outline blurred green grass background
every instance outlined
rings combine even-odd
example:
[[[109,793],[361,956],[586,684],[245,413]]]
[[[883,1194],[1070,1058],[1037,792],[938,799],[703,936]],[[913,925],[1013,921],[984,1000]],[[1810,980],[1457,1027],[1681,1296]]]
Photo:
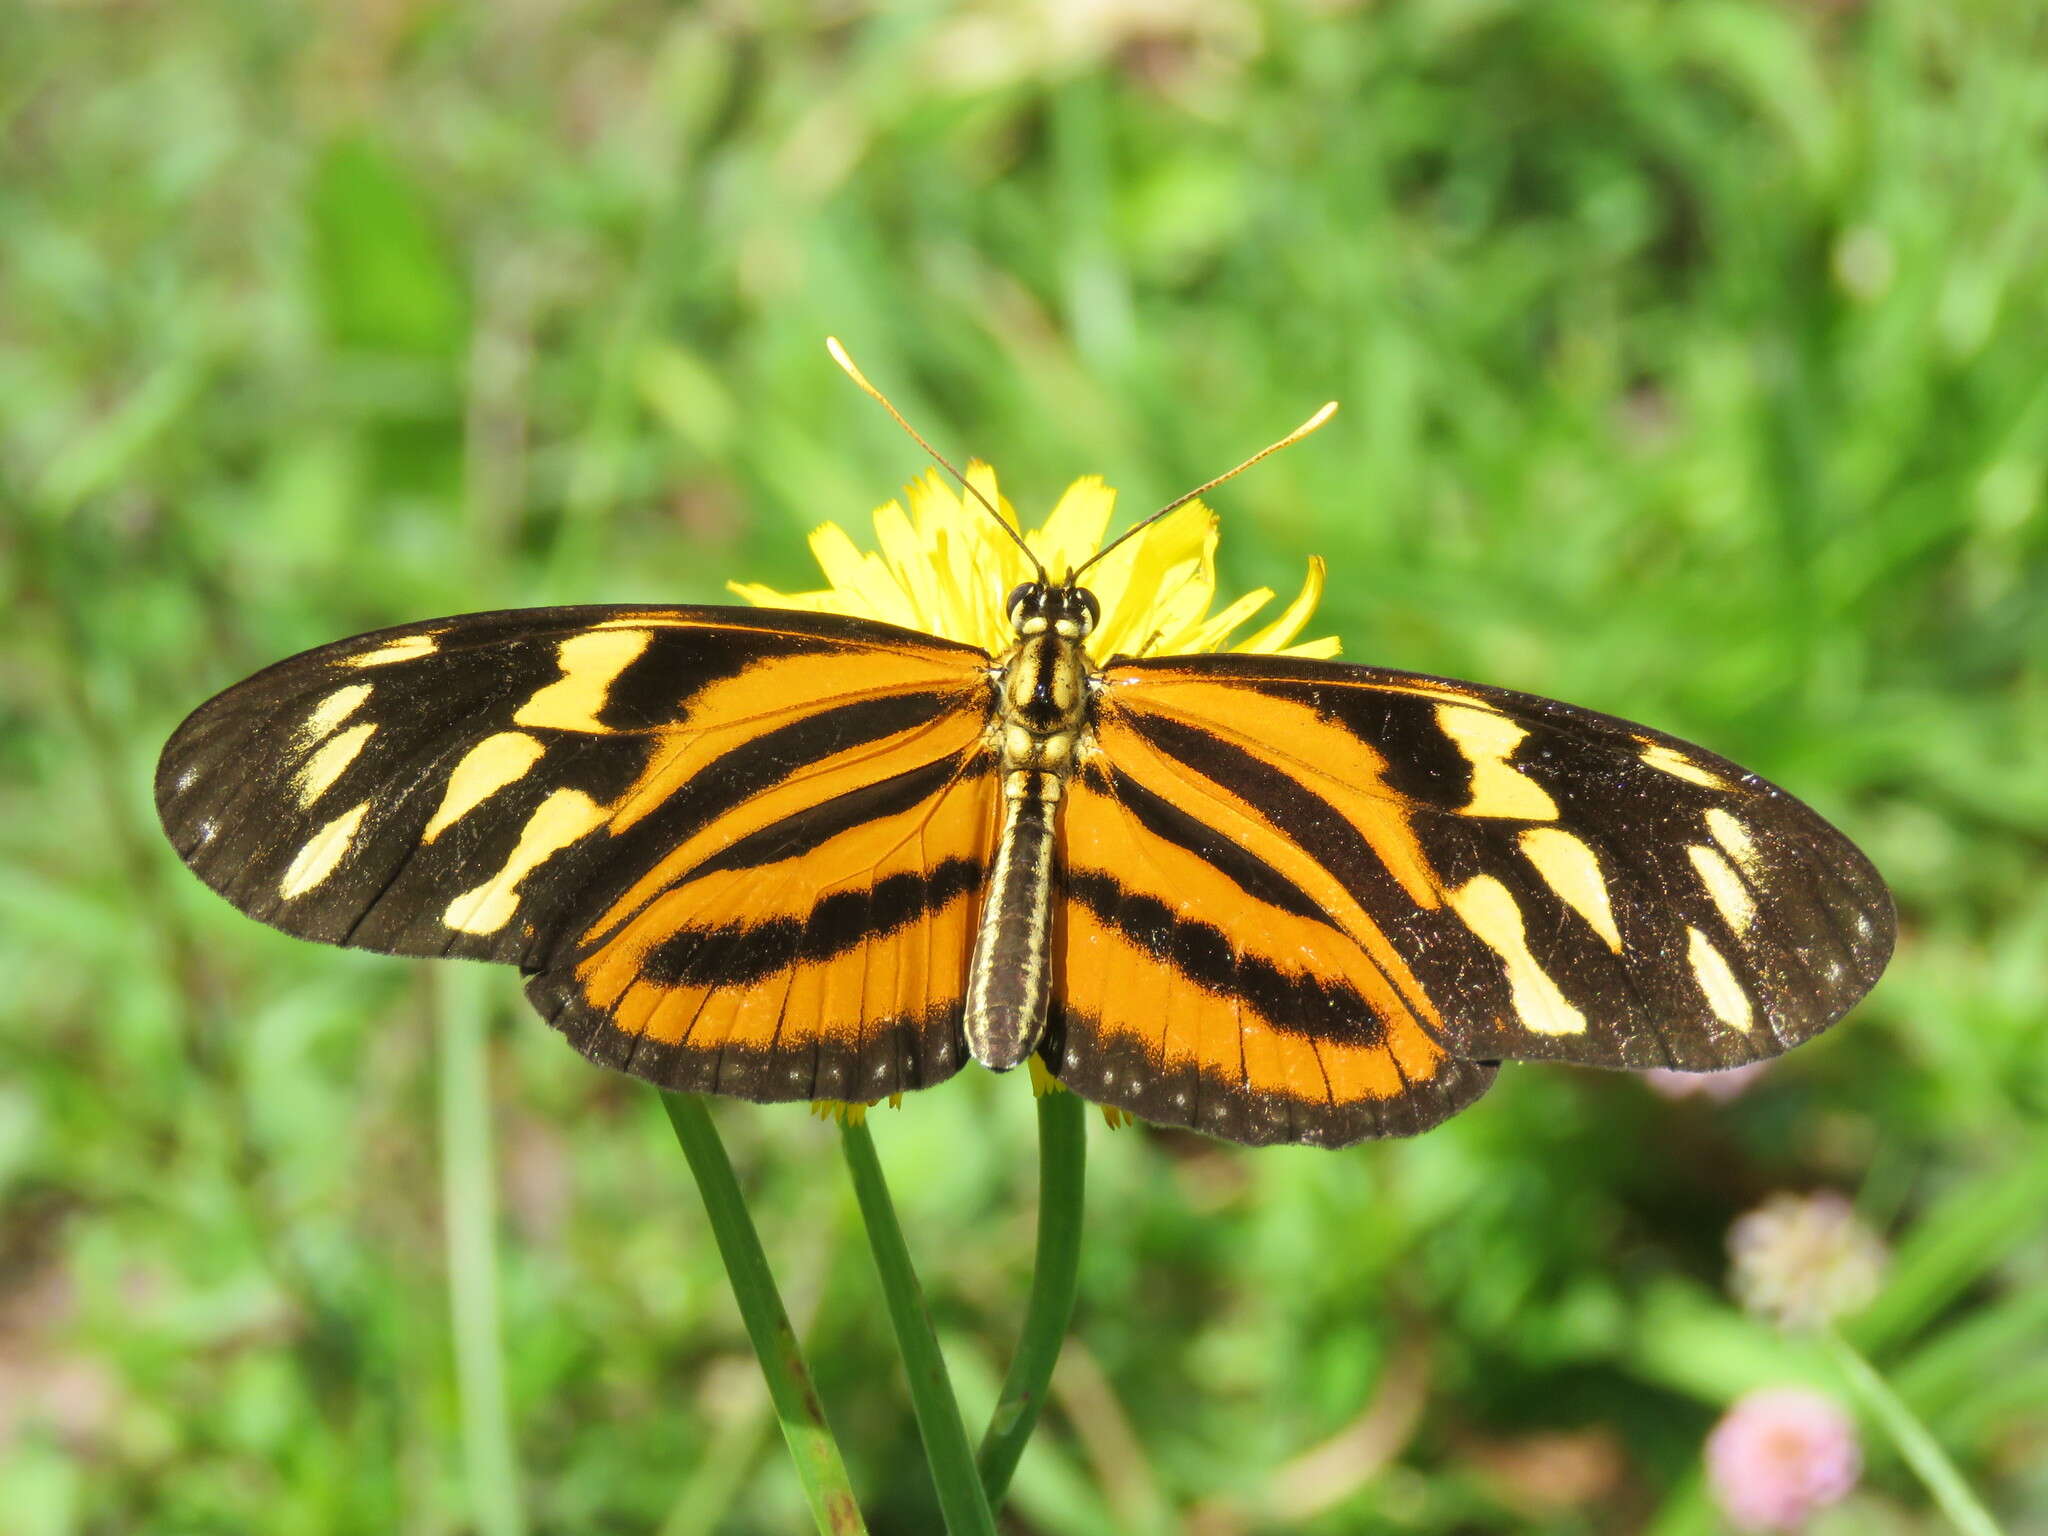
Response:
[[[153,825],[148,772],[166,733],[201,698],[287,652],[386,622],[531,602],[718,599],[726,577],[811,586],[801,533],[827,516],[857,523],[921,464],[822,354],[832,331],[939,445],[992,458],[1028,516],[1078,473],[1103,471],[1142,510],[1341,397],[1333,426],[1220,494],[1229,586],[1292,586],[1311,551],[1332,564],[1324,621],[1354,658],[1526,687],[1677,730],[1794,788],[1865,843],[1900,898],[1900,957],[1873,1000],[1732,1103],[1663,1102],[1631,1078],[1525,1067],[1429,1137],[1329,1155],[1097,1127],[1077,1345],[1013,1496],[1014,1529],[1036,1533],[1712,1532],[1698,1443],[1740,1390],[1829,1370],[1731,1308],[1722,1283],[1727,1222],[1773,1188],[1840,1187],[1898,1249],[1889,1287],[1853,1332],[2016,1531],[2048,1530],[2048,881],[2048,176],[2048,32],[2039,9],[1974,0],[1435,0],[913,4],[13,3],[0,21],[0,549],[7,589],[0,751],[0,1526],[10,1533],[515,1531],[764,1533],[804,1519],[687,1176],[650,1093],[583,1064],[521,1007],[509,972],[431,987],[410,964],[302,945],[241,919],[182,872]],[[929,1532],[937,1520],[830,1131],[794,1108],[721,1111],[877,1532]],[[986,1409],[1022,1307],[1035,1188],[1024,1084],[970,1073],[875,1123],[972,1419]],[[516,1501],[465,1476],[451,1353],[436,1027],[484,1009]],[[1828,1531],[1935,1531],[1919,1486],[1874,1437],[1865,1485]]]

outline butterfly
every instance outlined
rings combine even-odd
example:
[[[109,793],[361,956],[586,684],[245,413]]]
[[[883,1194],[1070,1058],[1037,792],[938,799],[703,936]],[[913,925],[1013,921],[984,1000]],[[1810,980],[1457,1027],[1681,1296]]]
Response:
[[[1032,1057],[1079,1095],[1144,1119],[1243,1143],[1343,1144],[1424,1131],[1478,1098],[1506,1059],[1711,1071],[1774,1056],[1830,1026],[1876,983],[1894,941],[1893,906],[1878,873],[1850,841],[1786,792],[1700,747],[1602,713],[1496,687],[1308,657],[1227,653],[1090,657],[1100,606],[1084,579],[1091,561],[1056,578],[1041,568],[1003,601],[1010,643],[996,651],[867,619],[827,613],[704,606],[582,606],[456,615],[349,638],[284,660],[201,705],[170,738],[154,786],[164,830],[190,869],[245,914],[303,938],[397,954],[516,964],[535,1008],[589,1058],[661,1085],[762,1101],[875,1099],[944,1082],[971,1060],[1003,1072]]]

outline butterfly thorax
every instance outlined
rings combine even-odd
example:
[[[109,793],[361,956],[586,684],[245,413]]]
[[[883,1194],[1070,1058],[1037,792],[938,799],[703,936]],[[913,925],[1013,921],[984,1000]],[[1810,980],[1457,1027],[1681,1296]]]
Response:
[[[1043,768],[1064,776],[1069,773],[1086,727],[1091,669],[1083,644],[1094,623],[1095,599],[1084,589],[1029,584],[1014,594],[1009,609],[1018,640],[996,668],[998,743],[1006,771]]]
[[[1029,1056],[1044,1031],[1051,981],[1049,965],[1053,867],[1058,811],[1064,788],[1086,744],[1092,671],[1083,645],[1100,612],[1093,594],[1069,584],[1034,582],[1015,588],[1006,607],[1018,640],[994,669],[995,697],[990,737],[999,758],[1001,820],[970,969],[964,1014],[965,1037],[975,1058],[994,1070],[1009,1070]]]

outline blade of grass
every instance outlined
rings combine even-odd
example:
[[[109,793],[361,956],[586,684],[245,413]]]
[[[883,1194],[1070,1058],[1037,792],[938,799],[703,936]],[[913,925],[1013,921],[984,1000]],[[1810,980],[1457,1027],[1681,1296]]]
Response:
[[[765,1393],[730,1415],[708,1438],[658,1529],[659,1536],[712,1536],[725,1527],[733,1505],[740,1499],[767,1443],[775,1404]],[[790,1228],[807,1235],[793,1268],[800,1278],[785,1299],[800,1346],[817,1319],[833,1257],[846,1237],[850,1216],[836,1192],[818,1185],[795,1211]]]
[[[1863,1352],[1889,1357],[1889,1346],[1919,1330],[2036,1230],[2034,1216],[2048,1200],[2048,1161],[2023,1157],[2012,1167],[1973,1178],[1955,1189],[1902,1240],[1882,1294],[1869,1308],[1846,1324],[1845,1331]]]
[[[994,1536],[994,1522],[946,1369],[866,1123],[849,1116],[841,1121],[842,1146],[906,1371],[915,1414],[949,1536]]]
[[[1084,1102],[1071,1092],[1056,1089],[1041,1093],[1036,1100],[1040,1135],[1040,1183],[1036,1254],[1032,1281],[1019,1342],[977,1456],[979,1475],[991,1508],[1000,1508],[1018,1461],[1036,1426],[1073,1311],[1077,1286],[1085,1187],[1086,1143]]]
[[[1006,1508],[1012,1511],[1011,1522],[1046,1536],[1129,1536],[1110,1509],[1104,1495],[1072,1445],[1063,1440],[1037,1438],[1028,1449],[1029,1471],[1010,1491]],[[951,1376],[968,1423],[989,1415],[998,1399],[1003,1360],[988,1350],[985,1340],[973,1333],[955,1330],[942,1337]]]
[[[431,970],[438,1039],[444,1222],[462,1441],[471,1510],[481,1536],[522,1536],[525,1526],[506,1389],[497,1273],[496,1214],[486,1042],[488,976],[475,966],[449,964]]]
[[[723,1422],[702,1442],[698,1459],[658,1530],[658,1536],[713,1536],[738,1500],[768,1441],[767,1403],[751,1404]]]
[[[818,1530],[826,1536],[846,1536],[867,1531],[841,1457],[729,1160],[703,1100],[692,1094],[661,1092],[661,1098],[674,1132],[696,1179],[744,1323],[759,1360],[775,1410]]]
[[[2000,1528],[1932,1434],[1862,1354],[1831,1327],[1819,1335],[1850,1386],[1890,1438],[1957,1531],[1966,1536],[2002,1536]]]

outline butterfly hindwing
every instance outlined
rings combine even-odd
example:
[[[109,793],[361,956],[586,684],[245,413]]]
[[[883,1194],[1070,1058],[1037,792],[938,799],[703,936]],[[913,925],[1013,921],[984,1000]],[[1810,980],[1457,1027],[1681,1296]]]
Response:
[[[400,954],[465,956],[521,965],[539,1005],[588,1052],[662,1082],[776,1099],[827,1096],[859,1075],[891,1091],[951,1072],[965,949],[956,934],[986,862],[987,783],[974,769],[987,711],[984,652],[884,625],[826,615],[723,609],[601,607],[469,615],[365,635],[288,659],[201,706],[174,735],[158,767],[157,801],[169,837],[198,875],[245,913],[299,936]],[[658,1008],[632,974],[643,965],[664,984]]]
[[[1341,911],[1347,902],[1301,849],[1274,837],[1240,806],[1204,790],[1140,738],[1111,724],[1067,794],[1061,920],[1055,934],[1055,1011],[1044,1052],[1049,1068],[1082,1095],[1159,1123],[1182,1125],[1245,1143],[1302,1142],[1341,1145],[1369,1137],[1415,1134],[1434,1125],[1484,1093],[1494,1068],[1453,1057],[1439,1040],[1431,1007],[1397,953],[1325,909],[1318,897]]]
[[[1114,662],[1105,672],[1092,762],[1074,807],[1113,802],[1153,868],[1134,880],[1074,843],[1067,916],[1070,965],[1109,928],[1176,974],[1205,1010],[1223,999],[1283,1037],[1287,1018],[1322,1059],[1381,1040],[1406,1077],[1434,1050],[1471,1063],[1538,1057],[1614,1067],[1719,1068],[1774,1055],[1827,1027],[1870,988],[1889,956],[1894,918],[1882,881],[1851,843],[1785,792],[1694,746],[1611,717],[1518,693],[1384,670],[1292,658],[1211,655]],[[1080,998],[1056,1070],[1092,1072],[1153,1027],[1162,1042],[1113,1069],[1132,1097],[1131,1072],[1175,1071],[1174,1041],[1210,1038],[1176,1023],[1089,1009]],[[1381,1118],[1447,1113],[1480,1087],[1455,1071],[1386,1097],[1389,1073],[1328,1071],[1326,1121],[1360,1125],[1359,1103]],[[1221,1032],[1195,1056],[1254,1089],[1261,1080],[1249,1043],[1239,1068]],[[1200,1125],[1147,1089],[1139,1114]],[[1318,1084],[1301,1064],[1287,1070],[1308,1101]],[[1270,1011],[1251,1006],[1259,989],[1289,1002]],[[1211,837],[1192,861],[1169,848]]]
[[[981,713],[962,709],[919,731],[790,780],[749,807],[742,825],[679,847],[586,924],[575,945],[527,984],[536,1007],[594,1058],[666,1085],[757,1099],[872,1099],[942,1081],[963,1065],[960,1020],[979,892],[991,857],[993,792],[987,754],[977,751]]]

